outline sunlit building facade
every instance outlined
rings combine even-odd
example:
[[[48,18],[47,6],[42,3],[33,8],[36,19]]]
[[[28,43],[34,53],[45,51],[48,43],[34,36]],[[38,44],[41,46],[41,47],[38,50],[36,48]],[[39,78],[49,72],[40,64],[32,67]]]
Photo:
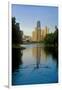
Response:
[[[44,39],[48,33],[48,28],[46,26],[45,29],[41,29],[40,21],[37,21],[37,25],[35,29],[32,33],[32,41],[38,41],[38,42]]]

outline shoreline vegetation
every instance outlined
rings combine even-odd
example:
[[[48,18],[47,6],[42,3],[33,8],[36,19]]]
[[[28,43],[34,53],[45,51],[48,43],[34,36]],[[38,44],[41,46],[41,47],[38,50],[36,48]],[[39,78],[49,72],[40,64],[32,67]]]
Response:
[[[51,45],[58,46],[58,29],[56,25],[55,27],[55,32],[53,33],[47,34],[47,35],[44,40],[44,44],[47,45]]]
[[[39,44],[43,47],[53,47],[58,48],[58,47],[57,43],[56,45],[52,44],[51,45],[49,44],[45,45],[42,41],[42,43],[38,42],[36,43],[23,43],[22,45],[26,45],[33,44]],[[23,46],[22,47],[21,44],[14,44],[13,43],[12,48],[19,49],[23,50],[27,48]]]
[[[19,44],[14,44],[13,43],[12,48],[18,49],[22,49],[20,50],[27,49]]]

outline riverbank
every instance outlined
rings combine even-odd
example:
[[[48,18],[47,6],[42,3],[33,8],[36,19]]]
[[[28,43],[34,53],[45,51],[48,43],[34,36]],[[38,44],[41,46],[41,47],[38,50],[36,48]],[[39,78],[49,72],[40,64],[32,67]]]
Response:
[[[46,44],[42,41],[43,42],[36,42],[24,43],[21,45],[26,45],[35,44],[39,44],[44,47],[58,47],[58,45],[56,44]]]
[[[27,49],[19,44],[14,44],[13,43],[12,48],[18,49],[22,49],[20,50]]]

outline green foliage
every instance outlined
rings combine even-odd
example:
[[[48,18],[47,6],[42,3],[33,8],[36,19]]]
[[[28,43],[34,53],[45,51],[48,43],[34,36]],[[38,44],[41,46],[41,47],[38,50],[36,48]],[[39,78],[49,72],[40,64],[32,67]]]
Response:
[[[51,45],[49,44],[53,45],[51,44],[58,45],[58,29],[56,25],[55,30],[55,32],[53,33],[48,34],[45,38],[44,41],[45,44],[48,44]]]
[[[18,44],[22,43],[22,40],[23,32],[20,30],[19,23],[16,22],[16,18],[14,17],[12,17],[12,43],[14,44]]]

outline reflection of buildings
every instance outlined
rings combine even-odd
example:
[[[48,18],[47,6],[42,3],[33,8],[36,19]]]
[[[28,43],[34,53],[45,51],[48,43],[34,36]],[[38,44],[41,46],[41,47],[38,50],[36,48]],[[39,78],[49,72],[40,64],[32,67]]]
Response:
[[[43,47],[37,47],[39,46],[32,48],[32,55],[35,57],[36,61],[36,68],[39,68],[40,61],[48,60],[47,59],[47,54],[45,52]]]
[[[40,58],[41,56],[41,47],[35,47],[32,49],[32,53],[35,58]]]
[[[44,39],[48,33],[48,28],[46,27],[43,31],[41,28],[40,21],[37,21],[37,26],[33,32],[32,33],[32,41],[40,41]]]
[[[41,55],[41,48],[39,47],[34,47],[36,48],[32,48],[32,53],[33,55],[36,59],[36,68],[39,68],[40,61]]]

